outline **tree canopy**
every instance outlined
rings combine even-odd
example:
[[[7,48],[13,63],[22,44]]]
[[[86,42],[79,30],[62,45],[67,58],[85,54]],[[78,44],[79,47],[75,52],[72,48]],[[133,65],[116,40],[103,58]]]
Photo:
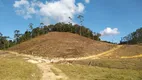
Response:
[[[135,31],[122,38],[122,41],[121,39],[120,44],[137,44],[142,43],[142,28],[140,28]]]

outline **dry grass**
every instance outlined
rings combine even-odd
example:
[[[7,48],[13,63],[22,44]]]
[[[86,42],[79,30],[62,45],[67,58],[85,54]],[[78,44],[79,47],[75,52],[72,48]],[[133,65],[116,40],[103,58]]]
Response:
[[[138,70],[142,70],[142,59],[97,59],[95,60],[87,60],[73,61],[72,64],[77,64],[84,65],[95,66],[108,68],[123,69],[129,69]]]
[[[79,65],[75,65],[59,64],[55,64],[56,67],[60,69],[68,76],[69,76],[69,80],[141,80],[142,78],[142,71],[138,71],[129,69],[117,69],[107,68],[95,67],[91,66]]]
[[[10,50],[17,51],[21,53],[30,54],[41,56],[42,56],[46,57],[47,56],[51,58],[52,57],[80,57],[92,55],[100,53],[108,50],[112,48],[117,45],[115,45],[111,44],[97,41],[89,39],[89,38],[84,37],[77,35],[79,34],[75,34],[64,32],[50,32],[50,33],[37,37],[28,41],[24,42],[9,49]]]
[[[20,58],[23,58],[18,56],[17,58],[15,55],[8,54],[1,52],[0,53],[0,80],[40,80],[41,76],[41,72],[40,71],[37,67],[36,65],[32,64],[27,62]]]
[[[113,58],[129,57],[134,56],[135,59],[136,57],[137,56],[142,54],[142,45],[123,45],[122,47],[111,53],[112,54],[108,57]]]

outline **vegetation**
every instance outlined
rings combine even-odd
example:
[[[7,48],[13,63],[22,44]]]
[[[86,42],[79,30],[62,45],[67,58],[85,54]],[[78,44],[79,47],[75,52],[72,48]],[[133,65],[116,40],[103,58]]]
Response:
[[[91,60],[87,59],[89,60],[85,60],[73,61],[72,64],[78,64],[83,65],[96,66],[101,67],[108,68],[112,69],[110,68],[117,69],[127,69],[138,70],[142,70],[142,62],[141,64],[142,59],[138,58],[140,59],[135,58],[137,59],[100,59],[92,60],[94,59]]]
[[[63,71],[69,78],[69,80],[141,80],[142,78],[142,72],[140,69],[139,71],[128,69],[117,69],[109,68],[105,68],[94,66],[79,65],[75,64],[77,65],[73,64],[75,65],[60,64],[56,64],[53,66],[55,66]]]
[[[120,44],[135,44],[142,43],[142,28],[137,29],[135,32],[133,32],[122,38],[122,41],[121,39]]]
[[[40,56],[53,58],[58,57],[66,58],[73,57],[77,57],[93,55],[109,50],[114,47],[116,46],[116,45],[103,42],[97,41],[95,41],[91,39],[84,37],[80,36],[80,35],[67,32],[49,32],[48,34],[42,35],[37,37],[33,39],[31,39],[20,44],[14,46],[8,49],[9,50],[15,51],[21,53],[35,55]]]
[[[6,36],[2,36],[4,35],[1,33],[0,34],[0,49],[5,49],[10,47],[14,45],[14,42],[11,40],[6,40],[10,37]]]
[[[82,16],[79,17],[79,18],[81,21],[81,26],[76,24],[77,25],[72,25],[71,23],[67,24],[63,23],[58,23],[54,25],[49,25],[47,26],[42,23],[40,23],[40,26],[35,28],[33,28],[33,24],[31,22],[29,25],[29,30],[25,31],[25,33],[23,34],[20,33],[20,30],[15,30],[14,33],[14,38],[15,38],[14,40],[10,40],[9,42],[8,38],[10,37],[2,36],[2,32],[0,35],[0,49],[4,49],[12,46],[16,44],[19,44],[20,43],[36,37],[41,35],[46,34],[49,32],[68,32],[72,33],[79,34],[82,36],[87,37],[94,40],[100,40],[100,38],[98,37],[102,36],[98,33],[93,32],[88,28],[84,27],[82,24]]]
[[[20,58],[22,57],[17,57],[14,55],[4,53],[0,53],[0,54],[4,54],[2,55],[0,55],[0,79],[3,80],[40,80],[41,76],[41,72],[40,71],[37,67],[36,65],[32,64],[27,62],[22,59]]]

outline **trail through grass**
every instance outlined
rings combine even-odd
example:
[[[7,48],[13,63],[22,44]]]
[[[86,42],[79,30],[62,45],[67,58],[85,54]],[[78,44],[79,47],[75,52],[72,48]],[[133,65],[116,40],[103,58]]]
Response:
[[[42,76],[40,80],[67,80],[68,77],[63,73],[62,72],[62,71],[56,68],[51,64],[53,62],[51,60],[47,59],[45,59],[42,57],[35,56],[23,54],[18,54],[17,52],[7,51],[10,53],[19,57],[21,56],[25,58],[27,62],[33,63],[34,64],[38,66],[38,67],[42,72]],[[32,80],[34,80],[33,78]],[[59,75],[56,75],[57,74]]]
[[[15,55],[7,54],[3,54],[5,55],[0,55],[0,80],[40,80],[41,76],[41,73],[37,66],[33,64],[27,62],[22,59],[20,58],[22,57],[16,57]]]

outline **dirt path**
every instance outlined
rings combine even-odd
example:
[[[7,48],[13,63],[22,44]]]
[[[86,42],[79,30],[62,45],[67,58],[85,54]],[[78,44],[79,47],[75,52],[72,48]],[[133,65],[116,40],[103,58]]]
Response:
[[[77,58],[67,58],[63,60],[79,60],[92,59],[100,59],[100,57],[104,56],[108,56],[112,54],[112,52],[113,52],[118,49],[119,49],[124,45],[119,45],[107,51],[100,53],[99,54],[90,56]]]
[[[43,72],[42,79],[40,80],[67,80],[68,78],[62,71],[54,67],[53,65],[45,63],[39,63],[38,66],[42,71]],[[55,73],[51,70],[53,69],[57,69],[55,70],[58,72],[58,75],[56,75],[57,73]]]
[[[45,58],[30,55],[23,54],[19,54],[16,52],[8,51],[9,53],[14,54],[17,56],[21,56],[25,57],[23,59],[27,60],[26,61],[37,65],[42,72],[43,73],[42,76],[41,80],[67,80],[68,78],[63,72],[52,65],[52,60],[48,59],[43,59]],[[55,69],[57,73],[55,73],[51,70],[54,69]],[[59,75],[56,75],[57,74]]]
[[[23,56],[25,60],[31,63],[35,64],[40,68],[43,73],[42,75],[42,79],[40,80],[67,80],[68,78],[62,71],[56,68],[52,65],[52,63],[62,61],[74,60],[78,60],[93,59],[98,59],[102,56],[107,56],[111,55],[112,52],[122,47],[122,45],[118,45],[118,46],[112,49],[105,52],[103,52],[99,54],[91,56],[86,57],[74,58],[65,58],[67,59],[63,58],[53,58],[55,59],[44,58],[36,56],[28,55],[24,54],[20,54],[16,52],[9,51],[5,51],[11,53],[11,54],[15,54],[17,56]],[[52,69],[57,70],[55,71],[59,74],[57,76],[56,73],[53,72]]]
[[[122,56],[121,58],[125,59],[132,58],[141,58],[142,56],[142,54],[138,55],[132,56]]]
[[[89,56],[85,57],[73,58],[51,58],[53,59],[39,57],[37,56],[28,55],[24,54],[18,54],[17,52],[7,51],[13,54],[19,55],[23,56],[28,57],[36,61],[49,63],[62,61],[73,60],[79,60],[92,59],[100,59],[100,57],[107,56],[111,55],[112,53],[113,52],[118,49],[122,47],[124,45],[119,45],[109,50],[96,55]]]
[[[98,57],[103,56],[109,56],[115,51],[118,49],[119,49],[124,45],[118,45],[117,47],[113,48],[112,49],[102,53],[97,55]]]

